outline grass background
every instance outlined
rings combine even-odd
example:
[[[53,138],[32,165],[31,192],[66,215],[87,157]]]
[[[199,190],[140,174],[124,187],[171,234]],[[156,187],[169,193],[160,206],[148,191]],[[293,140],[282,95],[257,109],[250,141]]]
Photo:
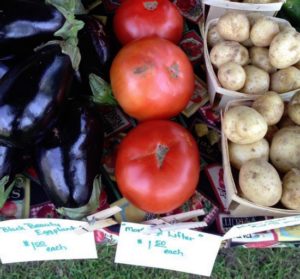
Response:
[[[0,279],[54,279],[58,278],[69,279],[136,279],[150,278],[153,279],[183,279],[208,278],[188,274],[158,269],[138,267],[120,264],[114,264],[115,246],[98,246],[98,260],[55,261],[22,263],[14,264],[0,265]],[[234,249],[226,249],[220,250],[211,278],[222,279],[232,278],[243,279],[253,278],[254,279],[279,279],[300,278],[300,249],[288,248],[264,249],[252,249],[236,248]]]

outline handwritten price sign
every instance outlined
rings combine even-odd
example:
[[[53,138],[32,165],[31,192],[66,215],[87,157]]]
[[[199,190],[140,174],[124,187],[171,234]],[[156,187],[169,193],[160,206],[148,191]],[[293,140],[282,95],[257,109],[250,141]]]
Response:
[[[169,231],[159,231],[153,234],[148,234],[146,230],[150,227],[146,225],[122,222],[116,255],[115,262],[120,263],[162,268],[209,276],[211,273],[221,242],[221,237],[191,230]]]
[[[2,263],[6,263],[43,260],[70,259],[97,258],[97,254],[93,232],[87,233],[80,235],[76,234],[75,231],[79,226],[87,224],[85,222],[57,219],[21,219],[17,220],[4,221],[0,223],[0,255]]]

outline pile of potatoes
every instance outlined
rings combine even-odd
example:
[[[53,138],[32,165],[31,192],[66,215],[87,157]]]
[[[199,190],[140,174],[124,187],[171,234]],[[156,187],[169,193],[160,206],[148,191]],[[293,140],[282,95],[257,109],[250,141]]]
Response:
[[[229,159],[232,167],[238,171],[238,179],[240,195],[258,205],[267,206],[280,206],[289,209],[300,210],[300,91],[297,91],[289,102],[284,103],[279,94],[274,92],[268,92],[264,95],[257,97],[250,106],[242,105],[233,106],[224,112],[223,124],[223,131],[228,140],[228,149]]]
[[[269,91],[274,91],[278,93],[283,93],[295,90],[300,88],[300,35],[287,21],[276,22],[274,18],[258,13],[251,13],[247,14],[233,11],[227,13],[220,17],[216,25],[212,26],[208,31],[207,38],[207,43],[210,50],[210,60],[216,71],[219,82],[223,88],[248,94],[257,94],[261,95]]]

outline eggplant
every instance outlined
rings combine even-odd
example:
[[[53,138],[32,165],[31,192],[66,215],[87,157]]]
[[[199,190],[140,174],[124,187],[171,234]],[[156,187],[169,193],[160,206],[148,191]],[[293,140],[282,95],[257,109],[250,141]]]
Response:
[[[105,25],[95,17],[90,15],[81,15],[77,17],[77,18],[84,22],[84,27],[78,33],[78,45],[81,55],[81,61],[79,67],[80,74],[82,79],[83,83],[88,85],[89,74],[93,73],[100,76],[108,81],[109,73],[109,69],[112,59],[111,51],[112,47],[110,41]]]
[[[35,159],[37,173],[43,187],[49,198],[56,207],[77,208],[84,206],[89,202],[93,188],[93,184],[94,180],[100,171],[101,159],[103,144],[103,129],[102,118],[96,109],[85,103],[78,104],[78,102],[70,101],[65,106],[64,113],[56,123],[54,128],[50,130],[41,143],[36,146]]]
[[[48,45],[40,49],[30,57],[20,64],[14,67],[6,73],[0,81],[0,141],[13,146],[26,148],[31,146],[40,140],[45,133],[54,123],[66,99],[74,74],[70,58],[61,52],[61,49],[57,44]]]
[[[24,57],[24,55],[21,56],[19,55],[10,54],[3,57],[0,57],[0,79],[12,68],[16,65],[21,63],[21,62],[25,60],[25,57],[31,56],[33,53],[33,51],[27,51]]]
[[[20,154],[21,150],[1,144],[0,145],[0,179],[4,177],[4,176],[8,176],[12,179],[18,172],[22,171],[22,162]]]
[[[0,56],[10,53],[20,53],[27,49],[31,49],[47,41],[54,39],[54,33],[60,29],[64,24],[66,20],[63,14],[57,10],[54,6],[42,2],[27,0],[2,0],[0,3]]]

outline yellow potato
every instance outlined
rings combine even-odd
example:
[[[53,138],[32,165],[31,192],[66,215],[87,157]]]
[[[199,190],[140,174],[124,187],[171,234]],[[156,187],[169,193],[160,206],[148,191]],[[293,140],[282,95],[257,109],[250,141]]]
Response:
[[[272,91],[275,91],[279,93],[283,93],[294,90],[300,88],[300,70],[293,66],[291,66],[284,69],[282,69],[276,72],[271,75],[271,82],[270,86]]]
[[[245,83],[246,78],[246,74],[242,66],[241,66],[236,63],[232,62],[228,62],[220,66],[218,72],[218,78],[222,86],[223,87],[227,89],[237,91],[243,87]]]
[[[207,42],[209,47],[213,47],[214,46],[220,42],[224,41],[224,40],[220,35],[218,32],[217,27],[218,26],[214,26],[208,31],[207,38]]]
[[[262,139],[266,135],[268,127],[266,122],[264,118],[257,111],[252,108],[245,106],[238,106],[232,107],[225,112],[222,125],[225,136],[231,141],[235,143],[242,144],[250,144],[258,141]]]
[[[266,93],[269,89],[270,79],[269,74],[263,70],[255,66],[251,65],[248,65],[244,67],[244,69],[246,73],[246,81],[244,87],[240,91],[249,94],[262,94]]]
[[[269,57],[269,52],[268,48],[258,47],[251,47],[249,50],[250,63],[255,66],[256,66],[265,71],[268,73],[272,73],[276,72],[277,69],[270,64]]]
[[[219,43],[212,48],[210,54],[211,63],[218,68],[223,64],[227,63],[228,62],[234,62],[238,64],[243,66],[249,63],[249,54],[247,48],[246,48],[237,42],[229,41],[225,41]]]
[[[288,115],[292,121],[298,125],[300,125],[300,91],[299,91],[295,93],[288,105]]]
[[[270,147],[270,159],[272,163],[279,172],[285,173],[292,169],[292,168],[296,168],[300,169],[300,126],[290,126],[288,127],[284,127],[274,134]]]
[[[239,175],[239,185],[242,193],[244,197],[256,204],[264,206],[272,206],[279,202],[282,194],[282,183],[278,173],[274,167],[270,163],[263,159],[252,159],[243,164],[240,170]]]
[[[242,42],[248,39],[249,38],[250,28],[250,23],[246,15],[246,14],[239,12],[234,11],[232,12],[228,12],[220,17],[217,24],[217,29],[219,33],[225,40],[229,40],[238,42]]]
[[[269,50],[269,56],[270,62],[275,68],[279,69],[283,69],[293,65],[299,61],[300,57],[300,35],[297,31],[289,30],[287,31],[283,31],[278,33],[273,39],[270,45]]]
[[[281,203],[287,208],[289,209],[300,210],[300,170],[298,169],[291,169],[283,178],[283,191],[281,199]]]
[[[280,32],[279,25],[270,17],[264,17],[262,18],[257,20],[251,29],[250,36],[251,40],[255,46],[262,47],[268,47],[271,43],[272,39]]]
[[[268,125],[273,125],[277,124],[280,120],[284,112],[284,103],[282,99],[277,92],[269,91],[264,95],[260,96],[253,102],[252,107],[262,115],[266,121]]]
[[[228,146],[229,150],[229,158],[231,163],[235,168],[240,169],[243,164],[249,160],[257,158],[261,158],[266,160],[267,161],[269,157],[269,144],[267,140],[263,138],[263,139],[260,140],[251,144],[238,144],[231,142],[230,141]]]

